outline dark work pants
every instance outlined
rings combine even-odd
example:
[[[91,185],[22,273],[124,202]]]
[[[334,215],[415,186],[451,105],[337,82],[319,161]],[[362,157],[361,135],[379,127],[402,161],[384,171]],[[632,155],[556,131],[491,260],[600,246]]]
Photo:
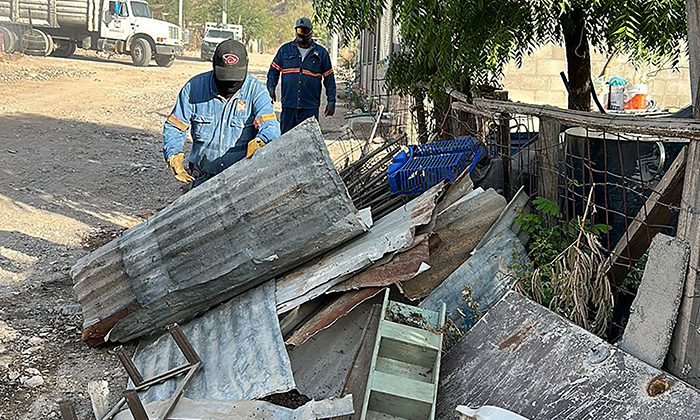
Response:
[[[301,123],[303,121],[311,117],[315,117],[318,121],[319,116],[319,112],[318,108],[314,109],[286,108],[283,106],[281,114],[281,133],[283,134],[290,130]]]

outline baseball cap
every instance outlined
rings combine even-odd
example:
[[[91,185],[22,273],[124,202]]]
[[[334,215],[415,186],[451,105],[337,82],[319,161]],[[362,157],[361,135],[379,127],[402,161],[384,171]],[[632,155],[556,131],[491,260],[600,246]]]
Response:
[[[312,30],[312,25],[311,20],[307,17],[300,17],[296,22],[295,29],[298,28],[306,28],[310,30]]]
[[[213,62],[215,75],[218,80],[225,81],[242,81],[246,79],[248,64],[248,58],[246,49],[244,45],[238,41],[233,39],[228,39],[219,44],[215,50]]]

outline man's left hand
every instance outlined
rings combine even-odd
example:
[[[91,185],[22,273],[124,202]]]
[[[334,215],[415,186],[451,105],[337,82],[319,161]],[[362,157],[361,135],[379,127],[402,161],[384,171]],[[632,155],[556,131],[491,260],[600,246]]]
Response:
[[[256,151],[264,146],[265,146],[265,142],[261,139],[256,137],[256,138],[250,141],[247,146],[247,151],[246,158],[251,158],[255,152]]]
[[[330,117],[334,115],[335,111],[335,109],[330,107],[327,107],[325,110],[324,115],[328,117]]]

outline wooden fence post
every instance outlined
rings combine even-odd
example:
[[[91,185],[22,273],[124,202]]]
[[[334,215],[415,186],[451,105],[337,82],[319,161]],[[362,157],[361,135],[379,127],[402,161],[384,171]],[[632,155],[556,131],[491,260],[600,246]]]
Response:
[[[691,247],[691,253],[683,297],[670,351],[667,360],[667,366],[670,372],[696,387],[700,386],[700,235],[700,138],[695,138],[689,143],[677,236],[688,241]],[[698,101],[698,82],[700,78],[700,43],[697,39],[700,35],[700,0],[686,0],[690,70],[690,77],[692,101],[694,105],[693,114],[694,119],[700,119],[700,109],[697,105]]]
[[[559,137],[561,129],[561,125],[558,121],[547,118],[541,118],[539,128],[539,140],[536,144],[538,176],[538,195],[559,204],[559,193],[558,189],[559,185],[560,150]]]

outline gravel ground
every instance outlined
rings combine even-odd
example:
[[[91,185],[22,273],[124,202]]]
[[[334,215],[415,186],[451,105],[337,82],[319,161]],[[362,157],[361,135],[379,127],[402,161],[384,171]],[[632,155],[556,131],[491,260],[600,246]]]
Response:
[[[187,79],[210,68],[210,64],[191,58],[179,60],[170,68],[131,66],[127,58],[115,57],[110,59],[97,54],[80,51],[71,59],[30,57],[17,54],[0,58],[0,420],[49,419],[60,418],[56,401],[67,398],[75,402],[79,419],[93,418],[86,389],[88,381],[105,380],[109,382],[112,399],[117,400],[126,382],[126,377],[111,347],[91,350],[80,341],[82,314],[73,294],[69,270],[76,260],[125,229],[145,219],[183,193],[184,188],[172,179],[162,160],[160,130],[180,88]],[[272,55],[251,55],[250,72],[263,80]],[[335,118],[321,120],[322,129],[331,136],[341,130],[343,120],[340,111]]]

